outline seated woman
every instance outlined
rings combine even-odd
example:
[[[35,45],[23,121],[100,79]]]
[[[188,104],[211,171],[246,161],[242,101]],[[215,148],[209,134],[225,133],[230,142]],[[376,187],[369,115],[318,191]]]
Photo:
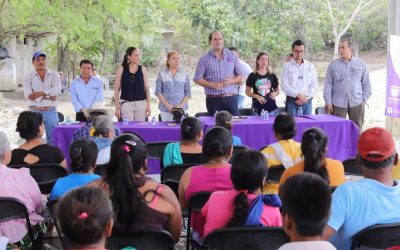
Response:
[[[111,155],[110,160],[106,168],[106,172],[105,176],[89,184],[89,186],[98,187],[107,192],[110,196],[114,209],[116,221],[113,228],[113,235],[122,237],[132,235],[142,230],[149,229],[164,229],[170,232],[177,243],[180,237],[182,221],[181,210],[178,200],[172,190],[168,187],[153,180],[145,175],[147,168],[147,151],[145,143],[138,135],[132,134],[123,134],[115,139],[111,145]]]
[[[69,192],[60,200],[56,206],[56,217],[59,222],[61,230],[64,236],[65,249],[105,249],[106,238],[110,236],[113,225],[113,209],[112,204],[108,196],[101,189],[88,187],[83,187]]]
[[[320,176],[329,183],[331,187],[336,187],[340,185],[345,182],[344,168],[342,162],[332,159],[326,157],[326,152],[327,148],[328,140],[327,136],[323,130],[319,128],[312,128],[307,130],[303,133],[301,145],[301,149],[304,159],[305,160],[296,164],[292,167],[286,170],[281,177],[280,182],[280,186],[291,176],[299,173],[306,172],[314,173]]]
[[[281,205],[278,195],[262,195],[261,188],[265,182],[268,170],[265,166],[266,162],[265,158],[260,152],[252,150],[245,150],[234,155],[232,160],[231,177],[234,189],[226,191],[217,191],[212,193],[208,201],[201,210],[202,215],[206,218],[204,229],[204,236],[217,229],[227,227],[260,226],[258,225],[269,226],[282,226],[282,218],[279,209]],[[254,209],[251,208],[262,206],[262,212],[259,217],[253,218]],[[263,200],[268,201],[265,204]],[[268,199],[263,198],[269,196]]]
[[[232,153],[232,135],[228,130],[222,127],[213,127],[205,136],[203,144],[203,153],[207,160],[206,164],[190,168],[185,171],[182,176],[179,185],[179,200],[182,208],[186,208],[190,197],[195,193],[205,191],[211,192],[221,190],[229,190],[233,187],[230,179],[231,165],[228,163]],[[203,229],[205,218],[199,213],[193,213],[192,221],[193,231],[193,237],[200,239],[203,237]]]
[[[71,160],[71,168],[73,172],[67,176],[62,178],[58,179],[52,189],[50,196],[50,200],[58,199],[71,189],[86,185],[86,184],[90,182],[101,177],[93,173],[94,168],[95,170],[96,164],[96,159],[98,154],[98,150],[96,144],[88,139],[79,139],[71,144],[69,149],[69,153]]]
[[[29,111],[25,111],[19,114],[17,124],[16,131],[19,132],[21,138],[25,139],[25,143],[18,148],[13,150],[11,160],[9,165],[26,164],[31,164],[52,163],[59,164],[65,168],[66,168],[66,161],[65,157],[60,149],[54,146],[47,144],[43,143],[42,137],[45,132],[42,114],[35,112]]]
[[[220,126],[225,128],[231,132],[232,133],[233,126],[234,126],[233,122],[233,118],[231,114],[227,111],[220,111],[215,113],[215,126]],[[242,145],[241,138],[237,136],[233,135],[232,134],[233,142],[233,146],[238,146]]]
[[[104,164],[109,162],[110,156],[110,147],[114,137],[114,129],[113,122],[107,115],[102,115],[97,117],[93,120],[92,127],[90,135],[92,135],[90,139],[94,141],[97,146],[98,150],[97,164]]]
[[[23,203],[26,207],[29,215],[31,225],[32,225],[35,237],[36,237],[44,230],[43,217],[39,215],[45,208],[47,199],[41,193],[37,183],[32,177],[27,168],[13,169],[6,166],[11,156],[10,144],[6,136],[3,132],[0,132],[0,197],[9,197],[17,199]],[[32,243],[28,234],[27,226],[24,220],[17,219],[0,223],[0,235],[9,238],[9,243],[7,248],[27,248]]]
[[[166,147],[164,151],[163,160],[163,165],[166,166],[173,164],[196,163],[203,163],[206,161],[204,156],[202,152],[202,147],[199,143],[203,136],[203,131],[202,124],[197,118],[193,117],[187,117],[182,121],[181,126],[181,139],[179,142],[169,143]]]
[[[301,161],[301,144],[293,140],[293,139],[296,134],[296,126],[294,118],[290,114],[286,113],[281,113],[276,116],[273,126],[275,137],[277,142],[270,145],[261,151],[267,159],[269,167],[283,165],[286,170],[291,167],[295,164]],[[278,194],[279,185],[274,183],[267,183],[262,190],[263,193]]]

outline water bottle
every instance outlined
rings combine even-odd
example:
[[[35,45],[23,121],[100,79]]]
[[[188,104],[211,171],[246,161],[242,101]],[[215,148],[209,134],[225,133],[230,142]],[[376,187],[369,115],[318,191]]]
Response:
[[[154,115],[151,119],[151,123],[152,125],[156,125],[157,124],[157,120],[155,116]]]
[[[265,116],[265,111],[263,108],[260,113],[261,119],[264,120],[266,119],[264,118]]]
[[[263,119],[265,120],[269,120],[269,115],[268,111],[264,111],[264,115]]]
[[[303,111],[302,107],[299,107],[298,110],[297,115],[299,116],[303,116]]]
[[[65,120],[65,124],[67,125],[71,125],[72,121],[71,123],[71,119],[68,115]]]
[[[125,115],[123,117],[123,125],[128,125],[129,123],[128,117],[129,116]]]

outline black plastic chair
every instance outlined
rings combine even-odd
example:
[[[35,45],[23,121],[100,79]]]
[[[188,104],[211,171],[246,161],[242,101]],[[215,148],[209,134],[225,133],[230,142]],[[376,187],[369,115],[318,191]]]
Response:
[[[272,249],[277,249],[286,243],[288,243],[290,240],[281,227],[240,227],[238,228],[227,228],[216,230],[212,232],[205,238],[204,243],[203,249],[207,249],[211,250],[215,249],[222,250],[234,249],[249,250],[261,249],[265,250]]]
[[[342,162],[344,167],[345,174],[350,175],[359,176],[363,176],[363,174],[361,168],[357,162],[356,158],[349,158]]]
[[[253,110],[250,108],[243,108],[239,109],[239,115],[242,116],[250,116],[254,115]]]
[[[60,122],[64,122],[64,117],[63,113],[59,112],[57,112],[58,117],[58,121]]]
[[[28,234],[32,242],[32,248],[35,249],[41,249],[41,248],[36,241],[34,237],[34,235],[28,212],[26,207],[23,203],[18,200],[14,198],[2,197],[0,197],[0,222],[3,222],[15,219],[25,219],[28,231]]]
[[[275,165],[277,166],[272,166],[268,168],[267,182],[270,183],[279,183],[282,175],[285,170],[284,166],[282,165]]]
[[[377,224],[366,228],[357,233],[353,238],[351,249],[361,249],[365,248],[372,249],[385,249],[391,247],[400,245],[400,223],[391,223],[389,224]]]
[[[147,153],[148,151],[147,157],[153,159],[161,159],[164,153],[164,150],[167,144],[171,143],[171,141],[161,141],[157,142],[150,142],[146,143],[147,149]]]
[[[196,119],[197,118],[203,116],[210,116],[208,112],[199,112],[195,114]]]
[[[104,164],[100,164],[96,165],[96,168],[94,170],[94,174],[96,174],[100,176],[104,176],[106,172],[106,167],[108,163]]]
[[[190,198],[188,202],[188,209],[187,207],[188,213],[188,219],[187,232],[187,236],[186,249],[189,250],[189,246],[191,242],[191,233],[190,234],[192,212],[201,212],[202,207],[203,207],[208,200],[212,192],[204,191],[206,192],[198,192],[193,194]],[[196,243],[194,242],[192,242],[192,243]],[[198,244],[197,247],[199,247]]]
[[[59,200],[57,199],[53,200],[52,200],[47,203],[47,207],[50,213],[51,217],[51,223],[53,223],[54,227],[55,227],[57,235],[57,237],[45,237],[45,240],[58,238],[59,239],[62,246],[65,247],[61,231],[57,221],[57,219],[55,215],[55,208]]]
[[[317,107],[315,110],[315,114],[318,114],[316,115],[321,114],[327,114],[326,109],[325,111],[325,107]]]
[[[174,249],[174,241],[171,235],[168,231],[164,230],[147,230],[136,233],[135,235],[127,237],[112,236],[106,239],[106,249],[119,249],[130,246],[142,250],[155,250],[153,249],[161,250],[170,250]]]
[[[187,169],[191,167],[197,165],[201,165],[199,164],[175,164],[167,166],[163,169],[162,170],[160,175],[161,183],[162,183],[168,186],[173,190],[177,197],[179,197],[178,194],[178,190],[179,184],[181,177],[185,171]]]
[[[39,186],[40,190],[42,194],[49,194],[58,178],[65,177],[67,174],[67,170],[58,164],[23,164],[19,165],[12,165],[8,167],[17,169],[22,168],[29,168],[31,176],[35,179]]]

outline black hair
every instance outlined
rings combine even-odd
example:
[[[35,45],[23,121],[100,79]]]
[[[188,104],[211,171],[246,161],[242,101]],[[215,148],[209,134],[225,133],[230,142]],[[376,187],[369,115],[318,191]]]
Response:
[[[195,117],[185,117],[181,123],[181,139],[187,141],[194,141],[197,137],[197,136],[203,128],[202,127],[202,123]]]
[[[304,172],[308,172],[317,174],[329,183],[329,177],[328,172],[326,168],[326,159],[325,155],[328,142],[328,137],[322,129],[318,128],[310,128],[303,133],[301,145],[301,149],[304,159]]]
[[[83,60],[81,60],[80,63],[80,67],[84,64],[90,64],[93,69],[93,64],[90,60],[86,59]]]
[[[219,111],[215,113],[215,126],[218,126],[223,127],[230,131],[233,129],[233,124],[232,115],[227,111]]]
[[[218,32],[219,33],[223,36],[222,37],[224,36],[222,32],[218,30],[216,30],[212,31],[209,35],[208,40],[209,44],[212,40],[212,36],[213,34]]]
[[[209,130],[205,136],[202,147],[202,150],[205,157],[208,160],[219,157],[229,155],[229,151],[232,147],[232,136],[231,132],[226,129],[225,128],[216,126]]]
[[[71,160],[71,168],[73,172],[82,172],[87,173],[90,169],[90,168],[95,166],[98,153],[98,148],[96,144],[92,141],[86,138],[85,138],[74,141],[69,148],[69,153]]]
[[[131,56],[134,51],[138,49],[135,47],[129,47],[126,49],[126,53],[125,53],[123,61],[121,65],[125,68],[129,66],[128,57],[129,56]]]
[[[304,42],[301,40],[295,40],[292,44],[292,50],[294,50],[294,47],[297,46],[301,46],[301,45],[305,46]]]
[[[145,163],[147,155],[147,149],[144,140],[138,135],[131,133],[126,133],[116,138],[111,145],[111,149],[110,160],[106,168],[105,180],[108,184],[110,188],[111,198],[115,213],[116,222],[113,228],[113,234],[124,236],[131,235],[139,230],[143,227],[143,219],[147,217],[146,203],[144,199],[146,195],[142,195],[138,189],[145,184],[146,180],[142,177],[136,175],[142,168],[146,168]]]
[[[296,124],[294,118],[289,114],[284,112],[277,115],[274,121],[273,128],[275,133],[279,135],[282,139],[286,140],[291,139],[296,135]]]
[[[231,173],[230,176],[235,189],[241,192],[235,197],[233,202],[234,206],[234,211],[232,217],[227,224],[226,227],[243,227],[248,216],[249,204],[246,192],[252,193],[263,186],[263,182],[267,175],[268,171],[268,167],[266,159],[261,152],[253,150],[245,150],[237,153],[233,156],[232,161]]]
[[[103,239],[103,235],[106,225],[113,219],[113,210],[111,202],[107,195],[101,189],[90,187],[81,187],[83,188],[74,189],[63,196],[56,206],[55,213],[67,243],[78,246],[92,245],[99,242]]]
[[[237,48],[233,46],[232,46],[228,48],[228,50],[233,51],[239,52]]]
[[[17,121],[16,132],[19,132],[21,138],[25,139],[26,140],[30,140],[35,138],[38,137],[39,129],[40,125],[44,124],[43,123],[43,118],[42,114],[38,112],[28,111],[24,111],[20,113],[20,114]]]
[[[383,160],[378,162],[374,162],[367,160],[363,158],[359,155],[357,155],[357,157],[362,165],[367,168],[370,169],[377,169],[389,167],[393,166],[395,160],[396,154],[395,152],[394,154]]]
[[[295,57],[294,56],[294,54],[292,53],[290,53],[285,56]]]
[[[301,236],[321,236],[329,218],[331,206],[331,191],[329,185],[318,175],[310,173],[303,173],[290,176],[280,188],[281,191],[282,209],[283,214],[286,214],[293,219],[297,233]]]

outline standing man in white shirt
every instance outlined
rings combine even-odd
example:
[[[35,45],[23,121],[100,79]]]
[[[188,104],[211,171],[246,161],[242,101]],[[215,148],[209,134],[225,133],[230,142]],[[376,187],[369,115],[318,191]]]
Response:
[[[47,69],[47,58],[45,53],[41,51],[38,51],[33,54],[32,63],[35,69],[34,71],[25,75],[23,83],[24,91],[24,95],[28,103],[29,110],[41,113],[43,117],[46,133],[47,143],[52,144],[52,131],[58,124],[58,117],[56,108],[58,96],[61,91],[61,87],[60,78],[58,73]]]
[[[239,83],[237,83],[238,92],[236,96],[239,110],[240,109],[243,108],[243,104],[246,98],[245,89],[246,91],[246,85],[245,83],[247,78],[249,74],[253,71],[249,64],[244,61],[240,59],[240,54],[237,48],[235,47],[230,47],[229,50],[233,52],[237,57],[239,59],[239,63],[240,71],[243,77],[243,80]]]
[[[287,96],[285,110],[292,115],[297,115],[301,107],[303,115],[312,114],[312,100],[317,90],[318,86],[316,71],[314,65],[310,62],[304,59],[304,54],[305,48],[304,43],[300,40],[295,40],[292,45],[292,51],[294,56],[293,60],[285,63],[282,78],[282,89]]]
[[[80,63],[80,75],[72,82],[70,87],[71,99],[73,105],[76,113],[76,121],[80,121],[84,122],[88,120],[89,114],[88,110],[90,110],[94,103],[102,103],[104,98],[103,97],[103,89],[101,80],[99,78],[92,75],[93,63],[89,60],[84,59]]]

